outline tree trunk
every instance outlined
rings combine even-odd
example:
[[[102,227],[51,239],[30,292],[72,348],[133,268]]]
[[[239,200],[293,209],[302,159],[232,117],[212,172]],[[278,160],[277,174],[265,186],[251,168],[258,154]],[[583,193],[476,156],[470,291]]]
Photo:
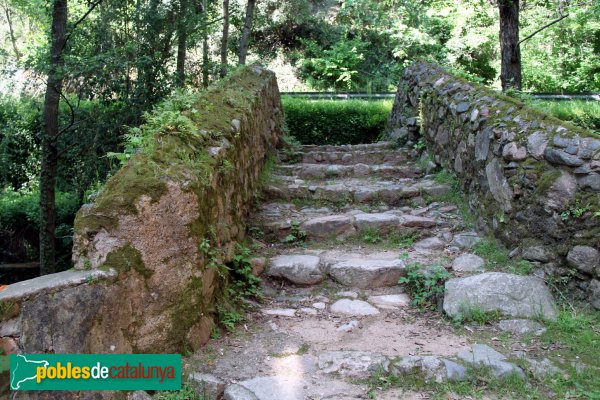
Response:
[[[204,15],[203,22],[204,26],[203,39],[203,55],[202,74],[203,80],[202,78],[202,83],[205,88],[209,86],[209,52],[208,40],[207,11],[208,11],[207,6],[207,0],[203,0],[203,11]]]
[[[248,0],[246,11],[246,15],[240,43],[239,58],[239,64],[245,65],[246,61],[247,51],[250,35],[255,4],[257,0]]]
[[[223,20],[224,18],[223,26],[221,48],[221,60],[220,77],[222,78],[226,76],[227,72],[227,52],[228,46],[229,24],[229,0],[223,0]]]
[[[187,0],[180,0],[180,9],[178,22],[177,27],[178,42],[176,70],[177,70],[177,86],[183,87],[185,83],[185,65],[187,45]]]
[[[19,62],[21,58],[21,54],[18,48],[12,22],[11,16],[11,12],[9,6],[6,4],[4,4],[4,8],[5,14],[7,21],[11,43],[13,48],[17,62]]]
[[[56,272],[55,235],[56,222],[55,193],[58,158],[57,140],[59,132],[59,105],[63,82],[64,48],[66,44],[66,36],[68,9],[67,0],[54,0],[52,16],[50,65],[47,82],[44,104],[44,132],[42,140],[41,174],[40,179],[40,271],[41,275]]]
[[[500,20],[500,35],[501,57],[501,78],[502,90],[505,91],[510,88],[521,90],[522,79],[521,78],[521,59],[519,41],[519,0],[498,0],[498,4]]]

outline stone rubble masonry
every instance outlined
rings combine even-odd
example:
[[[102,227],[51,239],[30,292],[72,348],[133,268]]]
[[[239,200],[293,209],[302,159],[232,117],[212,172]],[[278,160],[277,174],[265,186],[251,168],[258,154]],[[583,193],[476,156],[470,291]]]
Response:
[[[600,244],[600,158],[600,139],[592,133],[533,109],[515,99],[451,75],[431,64],[417,62],[406,68],[399,84],[393,109],[388,121],[388,138],[404,144],[424,138],[430,155],[436,163],[455,173],[472,210],[477,215],[479,228],[501,239],[511,250],[518,248],[526,259],[530,259],[540,276],[575,276],[569,281],[574,293],[600,308],[600,267],[595,265]]]
[[[245,234],[245,222],[266,156],[280,144],[283,133],[281,126],[283,115],[275,74],[258,66],[250,66],[230,76],[226,82],[201,95],[188,116],[200,115],[194,121],[197,134],[157,133],[151,151],[137,154],[109,180],[92,204],[86,205],[78,212],[75,223],[73,258],[75,269],[11,285],[0,293],[0,330],[5,336],[0,339],[16,344],[19,351],[27,353],[167,353],[199,348],[209,339],[215,306],[221,287],[215,268],[208,268],[209,259],[216,257],[221,264],[231,262],[236,244]],[[206,238],[210,243],[210,252],[202,252],[198,246]]]

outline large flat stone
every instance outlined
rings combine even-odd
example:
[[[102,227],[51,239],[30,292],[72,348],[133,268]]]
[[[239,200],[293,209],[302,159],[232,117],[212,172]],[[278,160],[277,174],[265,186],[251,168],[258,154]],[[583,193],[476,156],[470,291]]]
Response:
[[[403,261],[398,259],[393,260],[354,259],[334,264],[330,267],[328,273],[338,282],[346,286],[361,288],[371,288],[389,286],[395,286],[398,282],[399,278],[405,274],[405,266]]]
[[[534,318],[539,316],[552,320],[556,319],[557,312],[552,295],[542,280],[532,276],[524,276],[495,272],[491,272],[463,278],[452,279],[446,282],[446,290],[444,300],[444,311],[451,316],[461,315],[471,309],[476,309],[487,312],[498,311],[505,315],[517,318]]]
[[[342,299],[332,304],[330,309],[332,313],[354,316],[362,316],[375,315],[379,314],[379,310],[368,303],[360,300]]]
[[[318,364],[320,369],[326,373],[336,373],[342,376],[350,378],[361,379],[369,378],[371,375],[379,370],[387,371],[389,367],[389,361],[385,356],[374,353],[358,351],[331,351],[323,353],[319,357]]]
[[[331,216],[319,217],[304,222],[301,227],[307,234],[310,238],[317,239],[329,239],[327,238],[342,236],[350,234],[355,231],[353,223],[355,219],[351,216],[345,215],[335,215]]]
[[[294,283],[301,285],[310,285],[318,283],[324,279],[324,275],[320,268],[320,261],[319,257],[311,255],[281,255],[271,260],[267,273],[268,276],[275,277],[284,278]]]
[[[400,220],[399,217],[392,214],[386,213],[365,213],[355,215],[355,224],[356,228],[360,230],[371,229],[377,230],[381,233],[388,233],[397,229]]]
[[[376,306],[391,307],[402,307],[407,306],[410,302],[410,297],[406,294],[403,293],[399,294],[393,294],[383,295],[369,296],[368,301]]]
[[[400,218],[400,222],[402,226],[408,227],[423,228],[431,228],[436,226],[437,224],[436,220],[431,218],[412,215],[402,215]]]

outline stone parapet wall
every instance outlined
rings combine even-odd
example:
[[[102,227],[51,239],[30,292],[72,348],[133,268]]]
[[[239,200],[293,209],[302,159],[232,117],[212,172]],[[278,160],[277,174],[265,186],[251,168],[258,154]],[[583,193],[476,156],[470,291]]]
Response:
[[[181,130],[175,125],[181,121],[175,116],[173,125],[167,123],[152,139],[152,143],[130,159],[107,183],[92,204],[86,205],[78,212],[75,223],[73,260],[76,269],[13,284],[0,293],[0,343],[5,352],[46,353],[148,353],[179,352],[200,347],[208,340],[214,321],[216,298],[225,285],[215,265],[225,265],[232,260],[236,243],[244,237],[246,217],[259,184],[259,177],[267,154],[279,145],[283,133],[281,127],[283,115],[275,74],[256,65],[236,72],[224,82],[193,98],[193,104],[186,104],[181,112],[187,119]]]
[[[536,272],[546,277],[570,282],[571,288],[598,309],[600,305],[600,138],[591,133],[535,110],[514,99],[449,74],[435,66],[418,62],[407,68],[399,86],[393,111],[389,121],[388,137],[402,141],[416,141],[417,137],[411,137],[413,118],[420,117],[420,130],[435,161],[456,174],[473,212],[477,215],[479,227],[493,234],[512,249],[517,248],[523,258],[532,261],[537,267]]]

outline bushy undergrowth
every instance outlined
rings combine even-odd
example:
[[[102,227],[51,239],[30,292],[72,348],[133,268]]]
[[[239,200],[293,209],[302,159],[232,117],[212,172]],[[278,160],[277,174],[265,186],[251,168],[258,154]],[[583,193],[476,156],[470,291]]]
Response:
[[[39,191],[26,191],[17,192],[8,190],[0,193],[0,263],[5,263],[28,261],[35,261],[38,257],[40,216],[39,207]],[[72,239],[72,228],[74,216],[79,207],[79,200],[74,193],[57,192],[56,197],[57,226],[56,230],[58,265],[59,269],[66,269],[70,267],[70,262]]]
[[[384,131],[392,105],[392,100],[377,101],[355,100],[313,100],[298,98],[284,97],[282,100],[287,124],[290,134],[303,144],[350,144],[369,143],[377,141]]]
[[[582,101],[578,100],[564,101],[551,101],[531,100],[530,103],[533,107],[541,110],[562,120],[571,122],[583,128],[594,132],[600,136],[600,102],[594,101]]]

